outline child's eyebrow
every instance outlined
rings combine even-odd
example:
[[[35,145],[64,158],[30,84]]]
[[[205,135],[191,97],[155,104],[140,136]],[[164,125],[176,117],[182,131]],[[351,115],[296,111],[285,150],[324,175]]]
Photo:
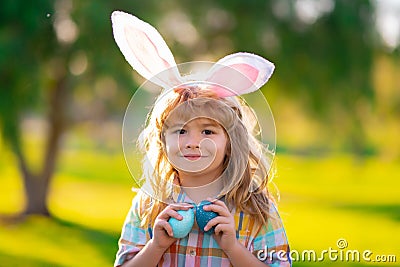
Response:
[[[210,127],[217,128],[223,128],[223,126],[219,123],[217,121],[211,120],[207,120],[200,122],[200,124],[199,125],[204,128]]]
[[[219,127],[221,126],[217,123],[204,123],[200,125],[203,127]]]
[[[167,125],[167,128],[176,128],[177,127],[181,128],[186,124],[180,123],[173,123],[175,124]]]
[[[221,125],[217,122],[211,121],[211,120],[209,121],[199,122],[200,127],[221,127]],[[179,127],[181,128],[185,127],[188,123],[177,121],[179,122],[175,122],[172,124],[166,126],[169,128],[175,128]]]

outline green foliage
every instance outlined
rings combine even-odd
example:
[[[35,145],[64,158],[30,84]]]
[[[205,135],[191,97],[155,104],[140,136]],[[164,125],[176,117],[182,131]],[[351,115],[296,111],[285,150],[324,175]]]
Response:
[[[350,111],[355,109],[354,100],[366,97],[371,99],[373,92],[371,75],[372,71],[373,45],[367,39],[371,38],[373,10],[368,1],[335,1],[335,6],[332,12],[322,18],[314,24],[294,32],[290,37],[282,42],[283,50],[282,57],[283,61],[292,62],[291,69],[284,65],[283,80],[289,90],[297,90],[297,94],[309,100],[318,113],[329,111],[328,107],[338,105]],[[295,27],[289,24],[282,27]]]
[[[21,3],[18,1],[7,0],[1,2],[0,13],[0,58],[0,79],[2,83],[0,94],[0,123],[3,135],[6,140],[10,141],[13,147],[18,146],[20,141],[19,124],[21,113],[36,105],[39,97],[42,84],[40,79],[41,69],[41,62],[52,56],[54,51],[51,48],[55,43],[52,25],[46,17],[46,12],[52,12],[52,1],[46,1],[42,0],[34,3]]]
[[[224,1],[175,1],[177,6],[187,15],[194,26],[200,32],[202,45],[206,45],[205,51],[223,51],[221,56],[234,51],[249,51],[262,55],[276,63],[277,69],[274,78],[279,85],[281,93],[307,103],[311,113],[318,115],[325,115],[339,103],[340,107],[349,111],[354,108],[354,99],[364,98],[372,99],[373,95],[371,75],[372,69],[372,62],[375,49],[373,40],[374,28],[373,22],[374,16],[374,11],[370,2],[361,0],[348,2],[344,0],[332,1],[333,7],[314,21],[303,21],[295,11],[296,1],[245,1]],[[183,49],[174,50],[179,56],[184,55],[185,60],[193,60],[197,55]],[[215,40],[225,38],[232,43],[225,49]]]

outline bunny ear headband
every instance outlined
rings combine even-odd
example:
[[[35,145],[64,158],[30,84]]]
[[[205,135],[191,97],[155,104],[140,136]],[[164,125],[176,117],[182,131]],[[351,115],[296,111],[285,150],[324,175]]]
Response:
[[[164,88],[172,88],[178,86],[188,81],[179,73],[173,56],[165,41],[154,27],[132,15],[119,11],[112,12],[112,21],[114,37],[121,51],[130,65],[141,75]],[[236,53],[227,56],[219,60],[203,77],[203,81],[220,85],[213,89],[218,96],[223,97],[246,94],[257,90],[267,82],[274,70],[274,64],[263,58],[254,54],[246,53]],[[239,72],[244,75],[230,75],[234,72]],[[165,74],[160,76],[161,71]]]
[[[177,65],[169,48],[157,30],[149,24],[132,15],[119,11],[113,11],[112,16],[112,26],[115,40],[126,60],[146,81],[135,93],[131,100],[125,113],[123,129],[123,145],[126,162],[133,177],[140,177],[137,166],[141,161],[141,155],[137,150],[132,136],[138,137],[142,127],[138,127],[138,118],[146,118],[147,110],[154,100],[154,91],[139,89],[149,87],[149,82],[165,89],[176,88],[187,83],[204,83],[220,97],[240,96],[247,103],[252,103],[252,112],[261,116],[252,115],[262,135],[260,138],[263,143],[268,145],[268,149],[271,153],[269,159],[272,164],[275,147],[275,126],[271,110],[262,93],[258,90],[268,81],[274,70],[274,64],[257,55],[249,53],[236,53],[226,56],[215,63],[207,62],[186,63]],[[190,75],[181,75],[181,68],[190,68]],[[199,73],[193,70],[200,67]]]

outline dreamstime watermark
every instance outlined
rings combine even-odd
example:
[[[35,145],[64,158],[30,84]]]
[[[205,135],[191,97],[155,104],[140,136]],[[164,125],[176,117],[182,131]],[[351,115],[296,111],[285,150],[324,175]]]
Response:
[[[347,249],[348,243],[346,239],[341,238],[336,241],[336,248],[330,247],[319,252],[312,250],[304,250],[302,251],[292,250],[288,253],[282,250],[277,251],[266,248],[257,252],[257,258],[262,261],[269,259],[274,260],[300,262],[322,262],[328,260],[334,262],[338,261],[345,262],[370,262],[393,263],[397,262],[397,256],[393,254],[389,255],[378,254],[374,254],[371,250],[362,250],[364,251]]]

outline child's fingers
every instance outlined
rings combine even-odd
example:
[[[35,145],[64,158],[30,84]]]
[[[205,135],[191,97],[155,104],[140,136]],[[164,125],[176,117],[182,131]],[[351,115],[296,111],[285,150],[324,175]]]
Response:
[[[163,220],[158,223],[158,227],[161,229],[164,229],[171,238],[173,236],[173,232],[172,228],[168,222]]]
[[[231,216],[231,214],[225,204],[225,203],[219,200],[212,202],[213,204],[206,205],[202,208],[206,211],[213,211],[217,213],[221,216],[227,217]]]
[[[184,205],[172,204],[168,206],[157,216],[161,219],[166,220],[167,220],[171,217],[180,220],[182,219],[182,216],[176,211],[181,210],[187,210],[193,207],[193,205],[188,204]]]
[[[207,200],[211,202],[212,204],[217,205],[223,207],[228,210],[228,209],[225,203],[222,201],[218,199],[207,198]]]
[[[163,220],[166,221],[170,218],[174,218],[178,220],[182,220],[183,217],[175,210],[168,208],[165,209],[160,213],[158,217]]]
[[[229,218],[220,216],[218,216],[209,221],[204,228],[204,231],[208,231],[210,229],[214,226],[220,225],[223,224],[229,224],[230,222]]]
[[[220,233],[224,233],[229,231],[230,229],[228,224],[221,224],[221,223],[217,225],[216,226],[214,231],[215,235],[219,235]]]

